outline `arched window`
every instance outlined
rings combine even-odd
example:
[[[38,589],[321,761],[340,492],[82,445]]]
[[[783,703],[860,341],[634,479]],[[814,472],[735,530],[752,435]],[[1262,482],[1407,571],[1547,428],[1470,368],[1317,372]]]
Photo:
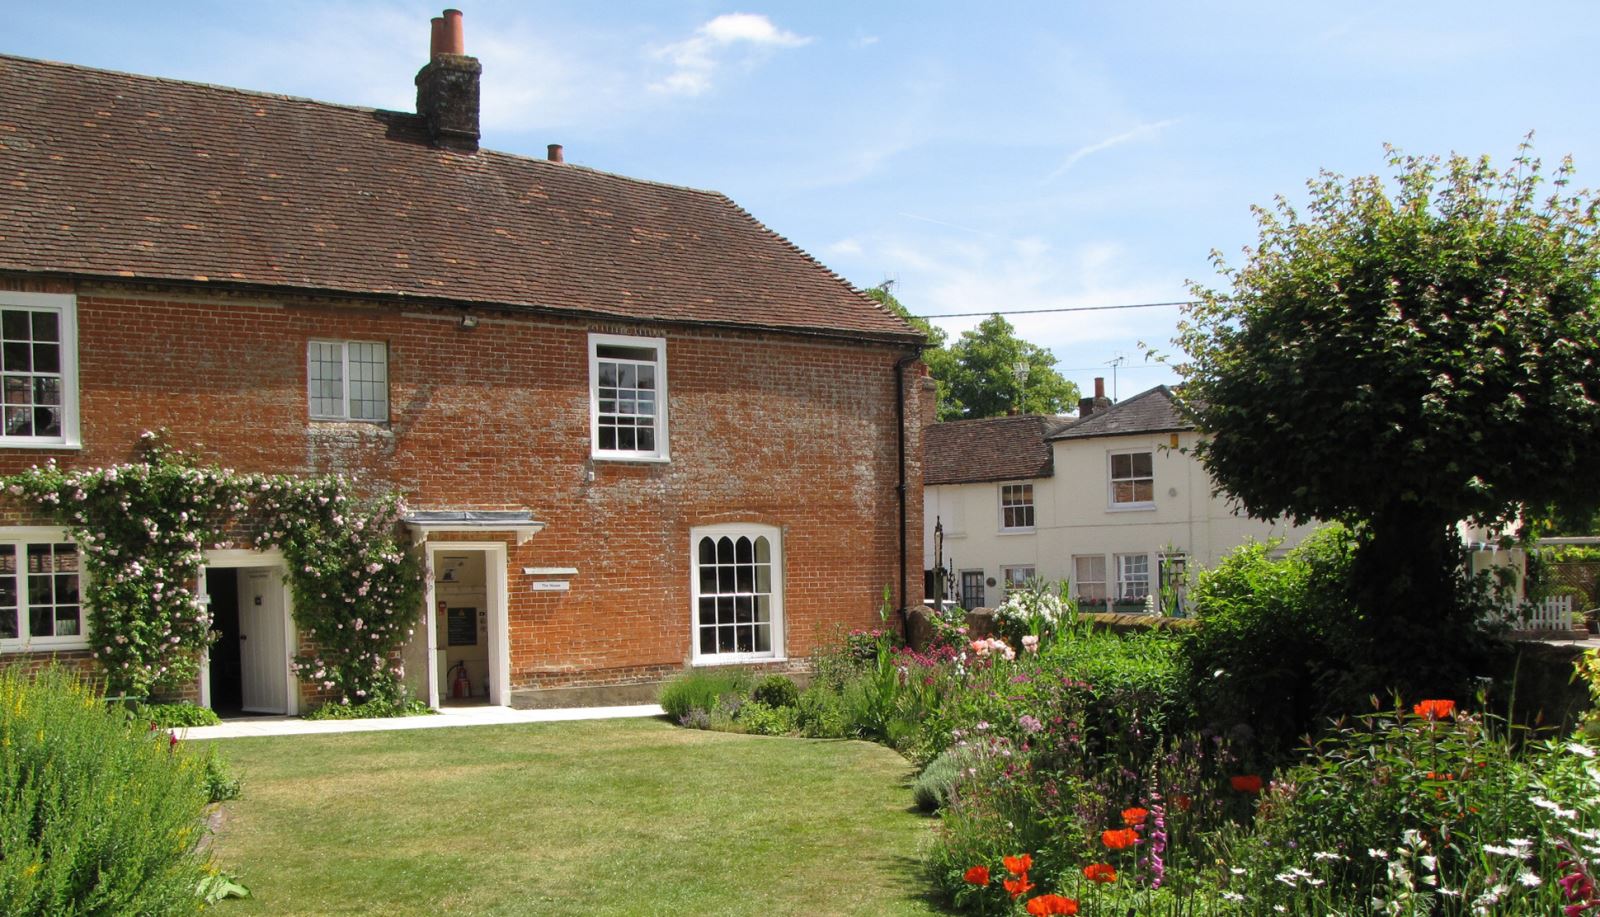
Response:
[[[692,568],[691,572],[693,657],[696,662],[715,662],[783,658],[781,533],[775,527],[756,525],[716,525],[691,530]]]

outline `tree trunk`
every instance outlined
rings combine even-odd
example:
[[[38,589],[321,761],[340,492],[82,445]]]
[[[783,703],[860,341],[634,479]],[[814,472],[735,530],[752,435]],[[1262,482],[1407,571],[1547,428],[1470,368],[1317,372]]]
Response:
[[[1462,700],[1479,653],[1474,618],[1476,612],[1464,570],[1465,552],[1452,520],[1431,518],[1415,513],[1392,513],[1370,521],[1354,562],[1352,591],[1360,609],[1363,634],[1357,648],[1371,651],[1367,659],[1350,659],[1353,668],[1372,666],[1371,678],[1374,691],[1398,691],[1407,703],[1423,697],[1446,697]]]

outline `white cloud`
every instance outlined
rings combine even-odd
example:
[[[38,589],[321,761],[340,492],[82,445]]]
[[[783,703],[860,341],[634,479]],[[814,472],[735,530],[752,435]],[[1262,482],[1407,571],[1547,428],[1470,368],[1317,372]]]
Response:
[[[1138,125],[1132,129],[1079,148],[1070,154],[1063,163],[1047,176],[1047,181],[1056,179],[1069,170],[1080,161],[1093,154],[1133,141],[1152,136],[1177,123],[1177,118]]]
[[[844,238],[823,247],[822,252],[828,256],[841,257],[861,256],[865,250],[860,241],[854,238]]]
[[[732,13],[718,16],[701,25],[689,38],[652,50],[651,57],[668,62],[672,71],[648,87],[654,92],[673,95],[699,95],[711,89],[717,72],[727,56],[737,47],[765,50],[798,47],[809,43],[811,39],[778,28],[764,14]]]

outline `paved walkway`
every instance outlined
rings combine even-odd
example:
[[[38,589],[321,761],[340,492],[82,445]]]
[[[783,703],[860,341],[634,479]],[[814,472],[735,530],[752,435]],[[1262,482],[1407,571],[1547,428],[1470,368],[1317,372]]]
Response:
[[[174,730],[180,739],[215,739],[260,736],[302,735],[532,723],[657,716],[664,715],[661,706],[647,705],[528,710],[491,706],[445,707],[438,715],[375,719],[309,721],[295,717],[267,716],[230,719],[219,725]]]

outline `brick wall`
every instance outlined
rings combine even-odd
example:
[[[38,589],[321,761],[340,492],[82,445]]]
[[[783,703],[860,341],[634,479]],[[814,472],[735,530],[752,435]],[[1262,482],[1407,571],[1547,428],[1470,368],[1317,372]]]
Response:
[[[507,548],[512,685],[590,683],[681,667],[690,656],[689,529],[722,521],[778,525],[784,539],[786,650],[801,658],[836,630],[873,624],[882,590],[899,575],[895,362],[907,352],[887,345],[698,328],[488,315],[472,331],[458,328],[458,314],[371,303],[268,301],[85,285],[77,291],[82,451],[7,450],[0,454],[0,474],[53,458],[70,468],[128,460],[142,431],[165,427],[173,444],[229,467],[250,471],[342,472],[407,491],[413,509],[528,509],[547,527],[524,545]],[[671,463],[596,462],[590,459],[587,333],[666,337]],[[388,343],[390,424],[309,423],[306,402],[306,341],[312,337]],[[906,604],[921,602],[921,364],[905,368],[908,475]],[[569,593],[533,593],[520,570],[524,567],[577,567]],[[59,282],[0,282],[0,288],[72,293]]]

